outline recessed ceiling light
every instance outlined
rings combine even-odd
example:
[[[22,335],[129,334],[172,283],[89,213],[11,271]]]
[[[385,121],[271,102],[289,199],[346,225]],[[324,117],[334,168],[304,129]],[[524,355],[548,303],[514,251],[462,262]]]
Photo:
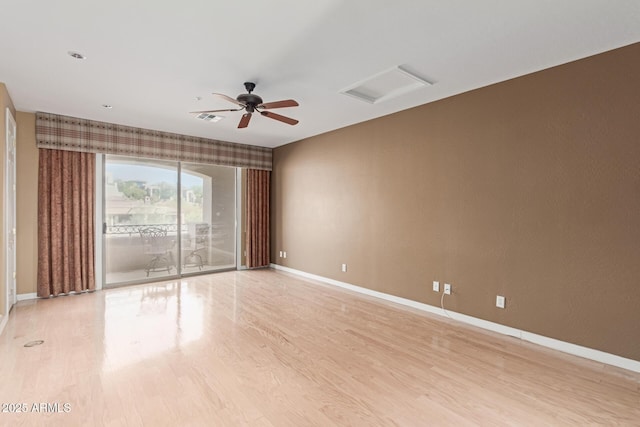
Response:
[[[86,59],[86,56],[80,53],[72,51],[68,51],[68,55],[75,59],[82,60]]]
[[[113,108],[112,105],[106,104],[102,104],[102,107],[106,109],[111,109]]]

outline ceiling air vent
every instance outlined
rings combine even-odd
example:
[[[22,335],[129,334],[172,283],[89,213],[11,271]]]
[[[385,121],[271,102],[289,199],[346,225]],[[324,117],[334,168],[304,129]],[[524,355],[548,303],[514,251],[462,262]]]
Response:
[[[223,117],[222,116],[218,116],[208,113],[201,113],[196,116],[197,119],[199,119],[210,122],[216,122],[221,121]]]
[[[432,83],[407,71],[400,66],[397,66],[393,68],[377,74],[362,81],[348,87],[340,92],[371,104],[375,104],[424,87],[432,85]]]

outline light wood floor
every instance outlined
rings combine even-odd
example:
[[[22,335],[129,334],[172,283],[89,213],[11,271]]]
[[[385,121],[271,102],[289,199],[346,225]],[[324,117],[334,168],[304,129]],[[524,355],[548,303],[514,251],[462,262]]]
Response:
[[[21,302],[14,309],[0,341],[0,403],[27,404],[49,403],[70,404],[70,413],[0,413],[0,425],[121,426],[312,426],[549,425],[640,425],[640,375],[465,326],[447,319],[416,312],[342,290],[311,283],[284,273],[267,271],[229,272],[170,282],[129,287],[76,296]],[[29,348],[22,347],[27,341],[42,339],[45,344]]]

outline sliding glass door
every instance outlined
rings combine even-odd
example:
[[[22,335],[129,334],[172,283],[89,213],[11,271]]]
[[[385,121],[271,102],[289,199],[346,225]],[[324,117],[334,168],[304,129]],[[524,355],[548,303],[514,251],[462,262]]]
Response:
[[[181,241],[182,255],[182,273],[187,273],[235,268],[235,226],[236,222],[235,201],[235,169],[222,166],[181,163],[181,181],[182,185],[181,200],[181,219],[183,233]]]
[[[235,169],[213,165],[185,164],[107,155],[105,159],[104,178],[104,266],[106,286],[172,278],[187,274],[194,274],[224,269],[235,268]]]

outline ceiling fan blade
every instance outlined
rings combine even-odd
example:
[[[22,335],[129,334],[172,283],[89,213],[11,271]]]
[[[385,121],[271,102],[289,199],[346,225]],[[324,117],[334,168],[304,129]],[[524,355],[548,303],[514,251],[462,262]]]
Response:
[[[220,97],[226,100],[244,108],[246,106],[235,99],[223,94],[217,93],[213,93],[213,95]]]
[[[246,128],[248,125],[252,115],[252,113],[244,113],[238,125],[238,128]]]
[[[240,109],[228,109],[214,110],[196,111],[192,111],[189,113],[194,114],[209,113],[224,112],[239,111],[244,109],[242,108],[238,108]]]
[[[258,105],[259,108],[268,109],[291,107],[299,106],[299,105],[295,100],[291,99],[287,100],[284,100],[273,102],[264,103],[260,105]]]
[[[291,118],[274,113],[267,111],[263,111],[259,113],[266,117],[286,123],[290,125],[295,125],[300,121]]]

